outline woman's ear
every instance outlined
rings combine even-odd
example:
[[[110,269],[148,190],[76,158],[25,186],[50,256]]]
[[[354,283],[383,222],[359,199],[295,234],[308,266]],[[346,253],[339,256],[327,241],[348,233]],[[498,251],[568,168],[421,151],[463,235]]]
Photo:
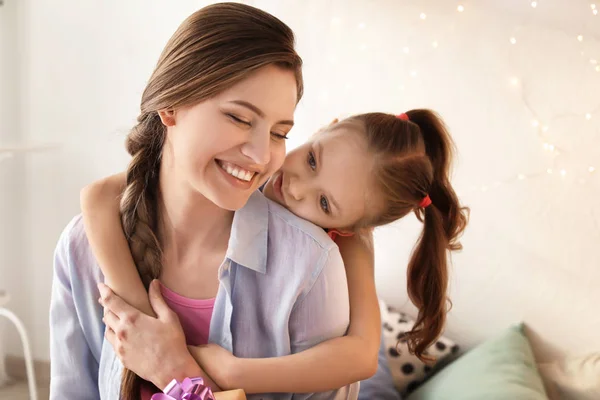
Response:
[[[167,127],[174,126],[175,124],[175,111],[171,109],[167,110],[162,110],[158,112],[160,118],[163,125]]]

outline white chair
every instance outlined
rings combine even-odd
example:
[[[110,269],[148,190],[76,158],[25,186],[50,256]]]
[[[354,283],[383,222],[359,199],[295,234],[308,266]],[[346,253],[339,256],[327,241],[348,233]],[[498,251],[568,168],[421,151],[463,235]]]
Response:
[[[9,293],[0,289],[0,315],[5,317],[14,324],[21,338],[24,351],[25,360],[29,390],[30,396],[30,400],[38,400],[36,382],[32,355],[27,333],[23,324],[16,315],[5,307],[9,300]],[[55,149],[59,147],[57,144],[38,144],[40,145],[0,146],[0,162],[13,158],[16,154],[21,153],[44,151]],[[6,372],[4,369],[4,361],[2,352],[0,352],[0,386],[2,386],[3,380],[6,380]],[[1,6],[2,0],[0,1]]]
[[[36,400],[38,399],[33,359],[29,341],[25,327],[20,320],[12,311],[8,310],[5,306],[10,300],[9,294],[6,291],[0,290],[0,315],[5,317],[14,324],[21,338],[23,347],[29,388],[30,400]],[[4,356],[0,352],[0,357]],[[0,360],[1,364],[5,360]]]

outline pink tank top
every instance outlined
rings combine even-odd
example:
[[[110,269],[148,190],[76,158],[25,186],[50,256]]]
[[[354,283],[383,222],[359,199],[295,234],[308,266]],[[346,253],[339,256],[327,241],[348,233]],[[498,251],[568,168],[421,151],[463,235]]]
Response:
[[[200,345],[207,344],[209,335],[210,323],[214,307],[215,299],[199,300],[186,298],[177,294],[169,289],[161,283],[161,292],[166,303],[178,316],[186,338],[187,345]],[[150,400],[153,394],[149,387],[142,385],[141,400]]]

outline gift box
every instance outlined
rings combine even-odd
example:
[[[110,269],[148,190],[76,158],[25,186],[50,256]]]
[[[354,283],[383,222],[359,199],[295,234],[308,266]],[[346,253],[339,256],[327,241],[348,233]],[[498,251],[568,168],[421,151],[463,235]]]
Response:
[[[157,393],[152,396],[151,400],[247,400],[243,390],[235,390],[213,393],[209,386],[205,386],[203,379],[199,377],[187,378],[180,382],[174,379],[169,383],[162,393]]]
[[[246,400],[245,392],[243,390],[239,389],[238,390],[234,390],[219,392],[214,393],[215,400]]]

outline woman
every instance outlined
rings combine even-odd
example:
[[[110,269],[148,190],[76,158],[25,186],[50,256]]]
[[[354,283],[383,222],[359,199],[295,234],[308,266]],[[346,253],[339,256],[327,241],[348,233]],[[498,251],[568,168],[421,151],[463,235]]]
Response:
[[[273,207],[256,189],[281,167],[285,156],[285,137],[293,125],[293,111],[302,94],[301,60],[294,50],[294,35],[285,24],[265,12],[241,4],[225,3],[207,7],[190,16],[175,33],[164,50],[142,96],[141,113],[126,142],[131,156],[122,206],[127,234],[143,277],[158,278],[178,294],[215,299],[209,340],[243,357],[270,357],[298,352],[346,332],[349,320],[348,290],[344,268],[339,251],[323,230],[278,207]],[[124,372],[113,348],[103,340],[104,328],[97,284],[104,280],[92,253],[80,217],[75,217],[62,234],[55,253],[55,272],[50,313],[51,331],[51,399],[139,399],[140,382],[132,372]],[[161,318],[138,319],[138,334],[150,336],[154,345],[138,356],[145,361],[134,369],[137,375],[162,389],[171,379],[205,375],[189,353],[180,327],[166,314]],[[259,398],[356,398],[357,385],[349,385],[338,390],[312,395],[263,395]],[[244,182],[232,178],[224,169],[231,162],[249,171]],[[253,117],[242,133],[230,115],[244,112]],[[119,355],[126,349],[116,348]]]

